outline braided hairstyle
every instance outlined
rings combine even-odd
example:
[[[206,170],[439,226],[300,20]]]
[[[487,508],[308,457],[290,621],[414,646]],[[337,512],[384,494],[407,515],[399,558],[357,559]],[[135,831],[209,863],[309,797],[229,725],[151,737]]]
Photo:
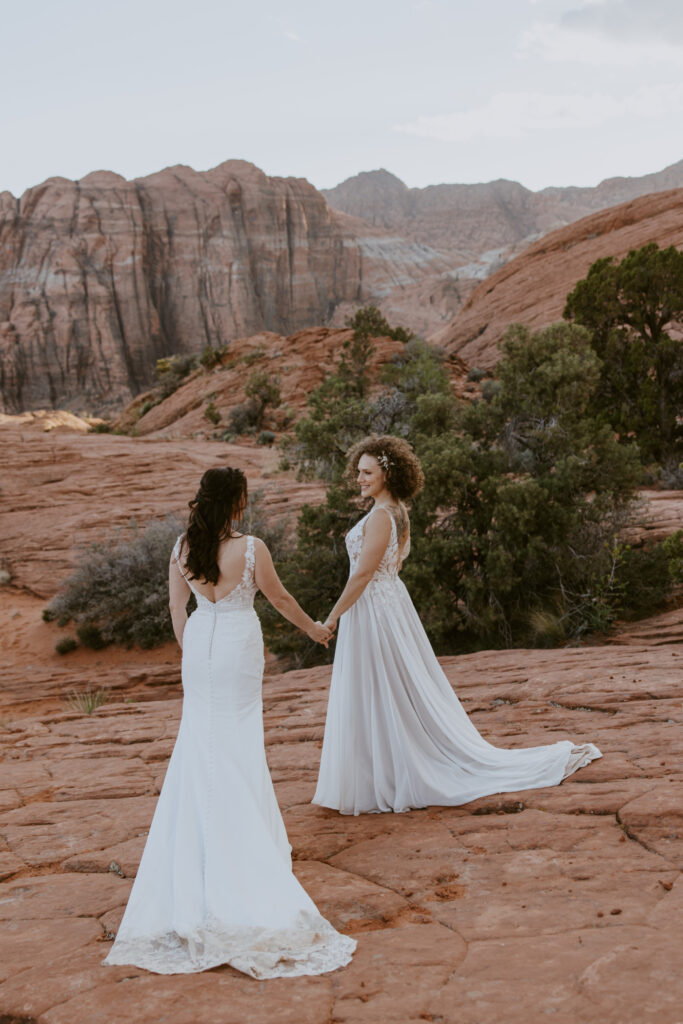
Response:
[[[219,576],[219,568],[217,558],[220,543],[232,536],[232,521],[240,518],[247,500],[247,481],[243,472],[236,468],[225,467],[209,469],[202,475],[198,492],[193,500],[189,502],[190,512],[187,530],[185,535],[186,565],[192,578],[216,584]]]

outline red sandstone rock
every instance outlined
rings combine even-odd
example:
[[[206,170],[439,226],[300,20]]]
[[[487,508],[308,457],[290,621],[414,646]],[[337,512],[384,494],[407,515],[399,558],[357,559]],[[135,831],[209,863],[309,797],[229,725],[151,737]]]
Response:
[[[95,172],[76,182],[53,177],[16,200],[6,192],[0,196],[0,373],[2,410],[12,412],[45,406],[67,406],[75,410],[118,407],[149,384],[155,359],[172,353],[201,351],[207,344],[217,348],[230,339],[264,330],[286,332],[326,321],[340,302],[353,301],[359,305],[449,268],[440,254],[332,211],[321,194],[302,178],[269,178],[251,164],[236,159],[202,173],[180,165],[132,182],[110,172]]]
[[[431,336],[432,341],[459,355],[469,366],[492,367],[499,358],[498,343],[511,323],[521,323],[535,330],[561,318],[568,294],[596,259],[604,257],[622,258],[631,250],[653,241],[664,247],[671,245],[683,247],[683,188],[643,197],[585,218],[570,226],[554,231],[531,246],[496,273],[478,286],[449,326]]]
[[[681,994],[675,925],[681,896],[680,731],[672,722],[679,717],[683,656],[675,639],[683,624],[681,609],[657,624],[657,645],[626,643],[552,651],[492,651],[441,660],[480,731],[494,743],[514,745],[571,737],[598,742],[605,756],[555,788],[489,797],[458,808],[435,808],[398,815],[345,816],[311,805],[331,669],[302,670],[266,678],[264,692],[267,751],[295,857],[295,870],[329,920],[360,942],[351,966],[330,976],[260,984],[224,967],[199,976],[160,978],[135,968],[105,969],[99,965],[119,921],[152,814],[163,764],[146,754],[161,737],[168,753],[179,719],[179,699],[148,700],[143,680],[120,681],[119,696],[87,717],[53,704],[33,713],[26,702],[2,708],[0,815],[0,867],[6,875],[0,900],[0,947],[5,979],[0,985],[0,1014],[41,1024],[149,1024],[165,1018],[172,1024],[262,1023],[273,1020],[327,1024],[330,1019],[362,1022],[440,1020],[450,1024],[525,1024],[538,1018],[585,1024],[675,1024]],[[70,685],[80,690],[91,677],[86,667],[73,667]],[[25,672],[24,691],[37,699],[37,681]]]

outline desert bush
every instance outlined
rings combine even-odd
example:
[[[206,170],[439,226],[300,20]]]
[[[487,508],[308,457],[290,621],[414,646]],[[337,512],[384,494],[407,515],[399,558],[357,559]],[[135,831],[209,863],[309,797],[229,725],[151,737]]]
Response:
[[[211,345],[207,345],[203,350],[199,358],[199,364],[206,369],[209,370],[222,363],[229,350],[229,345],[227,343],[214,349]]]
[[[76,569],[43,612],[45,621],[56,621],[62,626],[75,622],[78,639],[83,646],[98,649],[111,644],[138,645],[144,648],[153,647],[174,638],[168,605],[168,576],[170,555],[177,536],[184,531],[184,524],[174,516],[162,520],[153,520],[140,529],[135,522],[112,538],[89,546],[83,550]],[[276,560],[287,558],[291,545],[290,525],[286,517],[273,518],[264,511],[262,491],[256,491],[250,497],[241,528],[265,540]],[[79,645],[73,637],[64,637],[56,648],[63,654]],[[192,611],[193,602],[191,598],[187,610]]]
[[[262,427],[266,409],[270,406],[277,408],[281,401],[280,383],[278,377],[274,377],[265,370],[255,370],[250,373],[245,387],[246,401],[232,409],[229,415],[229,422],[230,430],[235,434],[241,434],[252,433]]]
[[[213,401],[210,401],[204,410],[203,414],[206,419],[215,426],[217,426],[221,419],[221,415],[217,409]]]
[[[228,416],[229,432],[232,436],[253,433],[260,425],[262,414],[262,408],[259,402],[254,399],[250,399],[245,402],[238,405],[232,408]]]
[[[472,367],[469,371],[466,378],[468,382],[477,383],[483,380],[486,375],[486,371],[484,369],[477,367]]]
[[[78,648],[78,641],[73,636],[66,636],[59,639],[55,645],[55,649],[58,654],[64,655]]]
[[[160,401],[172,395],[188,375],[197,368],[199,361],[197,355],[187,354],[179,354],[162,358],[156,361],[154,375],[157,382],[157,393]]]
[[[276,437],[274,432],[269,430],[264,430],[258,435],[257,440],[257,444],[262,445],[272,445],[275,441]]]
[[[111,433],[114,429],[112,423],[105,421],[97,423],[91,425],[89,431],[91,433]]]
[[[171,639],[173,635],[168,607],[168,568],[171,551],[176,538],[183,528],[179,520],[169,517],[164,520],[150,522],[141,528],[133,521],[128,530],[120,532],[113,538],[92,544],[83,550],[75,571],[66,581],[47,609],[49,615],[56,617],[60,624],[74,622],[81,642],[86,646],[102,647],[112,643],[149,648]]]

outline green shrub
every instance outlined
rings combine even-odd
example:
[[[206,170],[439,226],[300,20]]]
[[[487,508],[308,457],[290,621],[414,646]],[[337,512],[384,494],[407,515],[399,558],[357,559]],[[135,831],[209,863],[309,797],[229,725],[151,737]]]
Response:
[[[217,348],[208,345],[204,348],[199,359],[200,365],[209,370],[222,363],[229,350],[229,345],[227,343]]]
[[[216,427],[220,421],[221,415],[215,406],[214,402],[210,401],[204,410],[203,416]]]
[[[73,620],[84,645],[98,648],[112,643],[152,647],[171,639],[173,635],[168,607],[168,567],[172,546],[184,526],[177,520],[169,516],[166,520],[149,522],[142,530],[133,522],[129,530],[109,540],[93,544],[84,549],[76,569],[49,605],[47,611],[63,625]]]
[[[112,423],[105,421],[103,422],[92,424],[89,430],[90,433],[111,433],[114,429]]]
[[[173,394],[188,375],[197,368],[198,360],[197,355],[179,354],[157,360],[154,373],[157,383],[157,393],[159,397],[159,401],[163,400]]]
[[[64,655],[78,648],[78,642],[73,636],[66,636],[59,639],[55,645],[55,649],[60,655]]]
[[[486,371],[483,369],[478,367],[474,367],[469,370],[466,378],[468,382],[477,383],[483,380],[486,375]]]
[[[100,650],[107,646],[107,642],[104,638],[100,629],[91,623],[85,622],[77,626],[76,634],[82,646],[95,650]]]
[[[679,529],[663,541],[661,546],[665,553],[667,561],[667,567],[668,573],[673,585],[683,584],[683,529]]]
[[[256,399],[251,399],[232,408],[228,416],[229,432],[232,436],[253,433],[260,425],[262,417],[262,407]]]
[[[257,438],[257,444],[262,445],[272,445],[276,438],[275,432],[268,430],[263,430]]]

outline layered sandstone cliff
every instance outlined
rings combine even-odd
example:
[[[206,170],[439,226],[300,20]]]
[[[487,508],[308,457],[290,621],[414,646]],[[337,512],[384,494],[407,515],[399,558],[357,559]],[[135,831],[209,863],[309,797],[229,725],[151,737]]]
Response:
[[[339,303],[361,304],[445,270],[447,263],[428,247],[400,239],[331,210],[319,192],[303,179],[269,178],[250,163],[229,161],[203,174],[181,165],[132,182],[110,172],[96,172],[77,182],[53,177],[17,199],[7,193],[0,194],[0,409],[8,413],[43,406],[99,410],[119,406],[148,385],[155,359],[172,353],[201,351],[207,344],[217,348],[232,338],[267,330],[289,333],[301,327],[327,322]]]
[[[594,188],[553,187],[534,192],[516,182],[502,179],[480,184],[443,184],[410,189],[396,176],[384,170],[361,173],[323,192],[330,205],[339,210],[363,219],[375,226],[438,249],[465,264],[484,258],[484,264],[492,265],[509,257],[506,247],[530,240],[595,212],[650,193],[683,187],[683,160],[661,171],[640,177],[620,177],[607,179]]]
[[[433,335],[431,340],[458,355],[470,366],[491,367],[499,357],[498,343],[510,324],[519,322],[536,330],[561,318],[567,295],[585,275],[593,262],[602,257],[622,258],[631,250],[654,241],[663,247],[672,245],[683,248],[683,188],[649,195],[587,217],[574,224],[551,233],[534,244],[477,287],[462,309],[448,326]]]

